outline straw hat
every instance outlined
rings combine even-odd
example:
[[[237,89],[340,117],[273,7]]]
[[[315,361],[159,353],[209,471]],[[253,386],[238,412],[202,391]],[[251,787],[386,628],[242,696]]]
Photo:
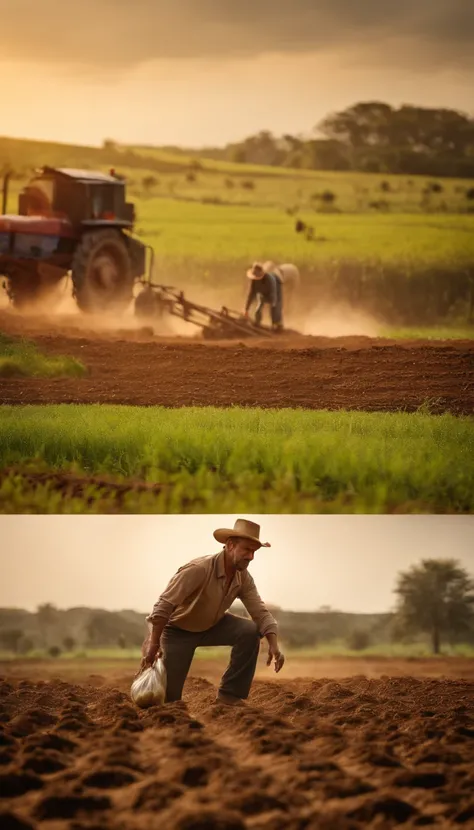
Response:
[[[251,268],[247,272],[247,278],[254,280],[259,280],[263,278],[265,274],[265,271],[261,263],[254,262]]]
[[[228,538],[237,537],[244,538],[252,541],[258,543],[260,547],[270,547],[271,545],[267,542],[264,543],[260,541],[260,525],[248,520],[242,519],[236,519],[233,529],[224,528],[220,528],[214,531],[214,538],[220,543],[224,544],[230,539]]]

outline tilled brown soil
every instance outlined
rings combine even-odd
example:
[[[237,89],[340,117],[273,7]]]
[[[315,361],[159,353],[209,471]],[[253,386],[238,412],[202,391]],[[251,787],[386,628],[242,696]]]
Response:
[[[438,828],[474,826],[474,685],[473,681],[384,676],[374,680],[360,675],[342,679],[257,680],[246,708],[238,711],[214,704],[215,688],[208,680],[192,677],[187,682],[184,701],[141,712],[131,703],[127,693],[131,678],[124,678],[117,686],[73,684],[58,679],[38,682],[8,678],[0,679],[0,826],[2,830],[34,828],[84,830],[163,828],[170,830],[319,830],[432,826]]]
[[[427,402],[433,412],[451,411],[456,414],[472,414],[474,410],[474,341],[394,341],[361,337],[326,338],[310,337],[277,337],[273,340],[211,343],[176,338],[168,339],[153,337],[147,331],[104,333],[56,327],[51,334],[45,333],[45,326],[0,311],[0,327],[3,331],[32,337],[46,353],[70,355],[79,358],[87,367],[88,375],[80,379],[0,378],[0,401],[6,404],[83,403],[179,406],[223,406],[300,407],[315,409],[403,410],[411,412]]]

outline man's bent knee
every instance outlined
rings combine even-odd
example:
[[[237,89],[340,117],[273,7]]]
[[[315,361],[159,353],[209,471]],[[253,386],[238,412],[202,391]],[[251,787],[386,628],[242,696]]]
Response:
[[[251,620],[242,619],[240,624],[239,639],[244,639],[247,641],[254,641],[256,642],[260,640],[260,633],[257,625]]]

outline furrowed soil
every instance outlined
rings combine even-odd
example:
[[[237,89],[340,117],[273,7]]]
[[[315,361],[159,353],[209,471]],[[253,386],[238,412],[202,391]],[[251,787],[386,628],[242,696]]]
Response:
[[[183,701],[141,711],[131,703],[128,692],[133,674],[90,675],[75,662],[75,677],[48,679],[50,664],[1,666],[0,693],[0,825],[3,829],[88,830],[135,830],[162,828],[169,830],[322,830],[429,826],[435,828],[472,827],[474,820],[474,686],[472,660],[425,661],[434,677],[426,678],[424,669],[415,662],[381,661],[352,661],[352,676],[340,676],[341,664],[315,661],[305,661],[306,677],[292,678],[291,660],[277,679],[268,680],[269,670],[260,667],[247,707],[237,710],[214,704],[216,686],[201,673],[188,678]],[[59,661],[54,671],[61,672],[68,661]]]
[[[474,410],[474,341],[399,341],[361,336],[339,337],[285,336],[253,341],[202,342],[197,339],[155,337],[148,329],[96,331],[56,321],[50,324],[39,318],[24,318],[6,311],[0,313],[0,330],[33,339],[46,354],[74,356],[86,366],[87,374],[81,378],[2,378],[0,402],[8,404],[75,403],[107,403],[137,405],[190,406],[224,406],[299,407],[311,409],[340,409],[374,411],[413,411],[427,403],[433,413],[473,414]]]

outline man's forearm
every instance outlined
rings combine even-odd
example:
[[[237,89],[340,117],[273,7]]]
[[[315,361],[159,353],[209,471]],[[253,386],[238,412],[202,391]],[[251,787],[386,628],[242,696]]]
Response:
[[[160,644],[162,633],[167,622],[166,618],[162,618],[153,623],[149,645],[152,646],[159,646]]]
[[[255,286],[256,285],[252,284],[247,295],[247,297],[245,307],[245,311],[248,312],[254,300],[256,295]]]

